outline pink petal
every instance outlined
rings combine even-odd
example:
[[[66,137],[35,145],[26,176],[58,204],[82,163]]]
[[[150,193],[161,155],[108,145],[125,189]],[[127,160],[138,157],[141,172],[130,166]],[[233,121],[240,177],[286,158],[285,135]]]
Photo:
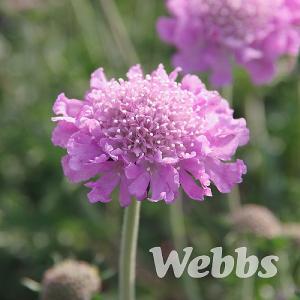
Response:
[[[180,175],[180,182],[184,190],[190,198],[197,200],[203,200],[206,194],[203,188],[199,186],[196,184],[194,179],[183,169],[181,169],[179,173]]]
[[[212,153],[218,158],[224,160],[230,160],[235,153],[238,147],[247,144],[249,140],[249,131],[246,126],[246,122],[244,118],[238,119],[233,119],[232,117],[224,116],[225,117],[220,117],[219,121],[214,128],[209,131],[211,134],[210,141]],[[218,135],[214,134],[218,131]]]
[[[210,185],[210,181],[209,176],[206,172],[205,170],[204,163],[197,159],[191,158],[193,159],[188,159],[181,162],[180,166],[180,170],[184,170],[188,172],[190,174],[196,179],[199,180],[203,188],[208,186]]]
[[[136,197],[140,199],[141,198],[145,196],[149,184],[150,178],[150,176],[148,172],[143,172],[135,179],[133,181],[129,186],[129,192]]]
[[[273,62],[271,61],[260,59],[262,60],[257,60],[249,62],[246,65],[250,73],[252,79],[255,84],[263,84],[271,81],[275,73],[275,66]]]
[[[229,193],[236,184],[242,182],[242,175],[246,173],[247,169],[246,166],[242,160],[238,160],[233,163],[224,163],[220,161],[211,159],[207,159],[205,163],[206,171],[220,192],[225,193]]]
[[[220,56],[216,57],[215,58],[214,63],[211,65],[212,73],[210,80],[214,86],[218,87],[231,84],[232,80],[232,67],[230,63],[230,58],[227,56],[220,54]]]
[[[188,74],[184,76],[182,80],[182,88],[190,91],[195,93],[196,94],[200,93],[203,89],[205,87],[201,80],[197,77],[197,76]]]
[[[152,174],[151,179],[151,199],[149,200],[155,201],[164,200],[168,203],[171,203],[178,194],[179,184],[179,177],[178,173],[175,168],[169,165],[165,166],[161,166]]]
[[[142,167],[132,163],[130,163],[125,169],[125,173],[128,179],[133,179],[137,178],[140,174],[144,172],[144,169]]]
[[[79,167],[78,165],[76,169],[72,169],[72,165],[70,162],[71,158],[68,154],[62,158],[62,165],[65,177],[66,176],[72,182],[78,182],[90,179],[92,177],[93,177],[98,174],[99,168],[99,166],[94,164],[83,164]]]
[[[100,179],[95,182],[91,182],[86,184],[86,186],[92,188],[92,191],[88,193],[88,198],[91,203],[102,202],[106,203],[111,201],[111,194],[120,181],[120,177],[115,173],[114,172],[111,172],[104,174]]]
[[[83,102],[79,100],[73,99],[68,99],[63,92],[62,94],[60,94],[56,100],[55,104],[54,102],[53,110],[55,114],[64,116],[65,117],[72,117],[72,118],[76,117],[83,105]]]
[[[104,73],[103,68],[100,68],[98,69],[92,73],[90,83],[90,87],[93,89],[101,89],[106,82],[107,82],[106,77]]]
[[[140,65],[138,64],[130,68],[128,72],[127,71],[127,76],[129,80],[141,79],[143,76],[143,72]]]
[[[71,136],[78,130],[76,126],[74,124],[64,121],[60,121],[56,126],[53,131],[52,134],[52,139],[51,139],[53,144],[61,147],[66,148],[68,142]]]
[[[159,18],[156,27],[157,25],[157,30],[161,39],[166,42],[168,43],[172,43],[174,40],[174,35],[176,27],[176,22],[174,19],[165,17],[161,17],[162,18]]]
[[[67,146],[67,150],[69,155],[78,157],[80,160],[88,162],[98,157],[103,154],[104,154],[102,150],[97,145],[93,138],[89,135],[83,132],[80,132],[73,134],[71,138],[69,140]]]
[[[131,202],[131,196],[128,189],[129,183],[129,182],[125,176],[122,176],[121,179],[120,189],[119,196],[120,205],[123,207],[127,207]]]

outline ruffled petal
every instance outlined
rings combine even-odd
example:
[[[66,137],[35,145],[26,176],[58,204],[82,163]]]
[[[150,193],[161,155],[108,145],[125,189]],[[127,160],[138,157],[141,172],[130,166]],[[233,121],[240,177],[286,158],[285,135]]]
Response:
[[[127,166],[126,165],[125,171],[126,177],[129,179],[133,179],[137,178],[140,174],[144,172],[144,168],[135,164],[131,163]]]
[[[131,202],[131,196],[128,189],[129,183],[128,179],[124,176],[121,176],[120,190],[119,195],[119,201],[121,206],[123,207],[127,207]]]
[[[194,179],[183,169],[181,169],[179,173],[180,177],[180,182],[184,190],[190,198],[194,199],[195,200],[203,200],[205,195],[205,192],[202,187],[201,187],[196,184]]]
[[[66,176],[72,182],[79,182],[87,180],[97,175],[100,169],[98,165],[94,164],[76,164],[76,168],[74,168],[74,161],[72,164],[71,158],[68,154],[62,158],[62,165],[65,177]]]
[[[106,84],[107,80],[103,70],[103,68],[100,68],[98,69],[92,73],[90,81],[90,87],[93,89],[100,89]]]
[[[151,184],[150,182],[151,190],[151,194],[150,201],[156,201],[163,200],[167,203],[172,203],[178,194],[179,184],[179,175],[176,169],[169,165],[165,165],[167,166],[162,166],[157,168],[153,173],[151,177]]]
[[[238,160],[232,163],[224,163],[218,160],[214,160],[208,158],[205,163],[206,172],[210,177],[213,182],[220,192],[225,193],[229,193],[236,184],[242,182],[242,175],[246,173],[247,169],[246,166],[242,160]]]
[[[182,80],[182,88],[190,91],[196,94],[200,93],[205,87],[203,83],[197,76],[188,74],[184,76]]]
[[[68,142],[67,147],[68,154],[73,157],[77,157],[80,161],[87,162],[89,162],[98,157],[104,153],[101,148],[97,146],[97,144],[93,138],[89,135],[83,132],[79,132],[72,135]]]
[[[158,68],[151,73],[152,79],[152,81],[157,81],[161,82],[162,79],[165,79],[167,82],[169,79],[169,77],[163,65],[164,64],[159,64]]]
[[[192,159],[188,159],[181,162],[180,165],[180,170],[184,170],[190,174],[201,183],[203,190],[205,190],[207,194],[208,195],[212,194],[209,188],[207,188],[210,184],[210,180],[209,176],[206,172],[205,168],[204,163],[197,159],[193,158]]]
[[[63,166],[65,174],[71,181],[76,182],[89,179],[97,174],[101,169],[101,164],[107,161],[108,157],[93,141],[92,137],[82,132],[77,132],[79,133],[75,133],[70,137],[66,146],[68,153],[67,159],[63,160]]]
[[[160,18],[159,18],[156,27],[157,25],[157,30],[162,40],[168,43],[172,43],[174,40],[174,36],[176,28],[176,22],[174,19],[166,17],[162,17]]]
[[[202,54],[202,49],[197,47],[197,48],[186,49],[182,49],[177,52],[177,53],[173,55],[172,60],[172,65],[176,67],[182,67],[185,73],[192,72],[198,72],[196,71],[204,72],[208,70],[208,65],[205,61],[201,60],[199,60],[199,56],[201,57],[203,53]]]
[[[179,16],[183,14],[184,14],[187,4],[186,1],[178,0],[167,0],[167,6],[169,11],[175,16]]]
[[[139,199],[142,199],[146,195],[150,180],[150,176],[149,173],[144,171],[145,172],[140,173],[132,182],[129,186],[129,192],[133,195]]]
[[[274,62],[270,61],[266,59],[262,59],[260,60],[256,60],[246,63],[245,65],[249,71],[253,82],[256,84],[263,84],[271,81],[276,71]]]
[[[56,100],[53,107],[53,110],[56,115],[61,115],[65,117],[68,117],[75,118],[80,111],[83,105],[83,102],[79,100],[73,99],[68,99],[65,95],[64,93],[61,93]]]
[[[211,147],[211,150],[215,157],[224,160],[230,160],[235,153],[238,147],[247,144],[249,140],[249,131],[246,126],[246,122],[244,118],[238,119],[234,119],[230,116],[222,116],[214,127],[209,131],[210,135],[209,139]],[[218,134],[214,133],[218,132]]]
[[[143,72],[140,65],[138,64],[133,66],[132,66],[127,73],[127,78],[130,80],[134,80],[143,78]]]
[[[101,202],[106,203],[111,201],[111,194],[120,181],[120,177],[114,172],[111,172],[104,174],[100,179],[95,182],[90,182],[86,184],[86,186],[92,188],[92,191],[88,193],[88,197],[90,202],[92,203]]]
[[[52,139],[51,139],[53,144],[60,147],[65,148],[67,147],[67,144],[71,136],[78,131],[77,127],[73,124],[65,121],[60,121],[54,129],[52,133]]]
[[[224,54],[220,52],[214,56],[213,62],[210,63],[211,67],[212,73],[210,77],[210,80],[213,85],[217,87],[221,87],[222,86],[231,84],[232,80],[232,67],[230,61],[230,57],[228,57],[228,54]]]

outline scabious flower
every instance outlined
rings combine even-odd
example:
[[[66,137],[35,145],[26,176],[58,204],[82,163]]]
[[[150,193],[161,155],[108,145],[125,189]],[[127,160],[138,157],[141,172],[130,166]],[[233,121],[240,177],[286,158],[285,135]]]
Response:
[[[132,195],[139,200],[148,199],[152,201],[163,200],[169,204],[176,198],[180,185],[192,199],[199,200],[212,195],[210,185],[212,181],[220,192],[228,193],[234,185],[242,181],[242,175],[246,173],[246,167],[242,160],[231,161],[238,147],[244,145],[248,142],[249,135],[245,119],[233,119],[233,112],[226,101],[216,91],[208,91],[198,77],[191,75],[185,75],[180,83],[175,82],[179,69],[175,69],[169,76],[161,65],[151,74],[144,76],[139,65],[131,68],[127,74],[128,80],[107,80],[102,68],[95,71],[91,77],[90,88],[86,93],[83,100],[69,99],[63,94],[59,95],[53,107],[56,117],[52,119],[58,123],[53,132],[52,140],[54,144],[67,149],[67,155],[61,159],[65,175],[73,182],[85,181],[100,175],[100,177],[85,184],[92,189],[88,195],[90,202],[110,202],[113,189],[120,187],[119,198],[122,206],[129,206]]]
[[[249,0],[245,1],[239,0],[167,0],[167,7],[172,17],[163,17],[158,20],[157,26],[161,39],[168,43],[175,45],[177,52],[173,57],[174,66],[181,66],[185,72],[211,72],[211,82],[216,86],[230,84],[232,77],[231,71],[233,61],[247,69],[251,76],[252,80],[255,84],[262,84],[271,80],[275,73],[275,66],[277,59],[283,55],[297,56],[300,45],[300,0]]]

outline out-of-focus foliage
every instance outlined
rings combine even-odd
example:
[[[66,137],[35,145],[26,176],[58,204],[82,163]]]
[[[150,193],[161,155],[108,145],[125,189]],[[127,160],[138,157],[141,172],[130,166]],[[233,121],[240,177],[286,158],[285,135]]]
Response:
[[[0,299],[5,300],[23,300],[38,299],[38,295],[21,284],[24,277],[40,281],[43,273],[53,262],[68,257],[74,257],[91,262],[100,267],[103,278],[103,299],[116,299],[117,283],[117,268],[122,210],[116,200],[107,205],[100,204],[89,205],[86,198],[86,188],[68,183],[64,177],[59,163],[64,151],[51,145],[50,137],[53,126],[50,119],[52,114],[51,107],[58,93],[65,90],[68,96],[81,97],[88,85],[89,73],[101,65],[109,75],[117,77],[123,76],[134,57],[129,47],[123,47],[119,28],[124,29],[115,14],[104,10],[100,0],[1,0],[0,5],[0,183]],[[240,156],[244,157],[249,167],[249,172],[241,186],[242,203],[256,203],[267,206],[284,222],[297,222],[300,217],[300,125],[299,70],[279,79],[272,85],[255,91],[242,71],[238,70],[235,75],[234,104],[237,116],[247,116],[253,135],[251,144],[243,149]],[[160,281],[156,276],[149,248],[161,245],[166,252],[173,248],[168,218],[169,208],[163,203],[154,204],[144,203],[142,209],[138,262],[138,299],[185,299],[182,285],[170,276]],[[281,253],[283,266],[278,276],[271,280],[256,279],[247,285],[233,275],[220,281],[209,277],[195,280],[204,299],[244,299],[243,295],[250,286],[254,294],[253,299],[274,299],[286,291],[286,286],[296,287],[300,282],[299,256],[290,244],[280,240],[271,242],[253,242],[253,246],[261,256],[268,254]],[[119,0],[117,6],[128,34],[145,69],[150,70],[161,62],[168,66],[172,49],[159,41],[155,29],[155,23],[158,16],[165,15],[163,1]],[[226,197],[220,195],[201,203],[186,201],[184,205],[189,243],[195,247],[195,254],[208,254],[210,249],[217,246],[224,246],[227,253],[234,253],[234,247],[243,245],[233,243],[225,217],[228,210]]]

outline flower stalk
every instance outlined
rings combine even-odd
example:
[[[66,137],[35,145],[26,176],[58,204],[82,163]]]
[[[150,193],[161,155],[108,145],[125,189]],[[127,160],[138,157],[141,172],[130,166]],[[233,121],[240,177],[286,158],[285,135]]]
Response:
[[[241,207],[241,200],[240,191],[238,186],[235,186],[232,190],[228,195],[228,203],[229,211],[232,212],[233,212]],[[227,100],[232,109],[234,109],[233,98],[234,86],[235,85],[231,84],[230,85],[223,87],[221,91],[222,96]]]
[[[187,234],[184,220],[183,203],[184,194],[181,188],[178,199],[170,206],[170,226],[172,233],[173,241],[175,245],[176,251],[181,251],[188,245],[187,238]],[[185,274],[184,273],[183,280],[183,286],[186,296],[188,300],[200,300],[203,298],[199,294],[198,288],[195,284],[192,278]]]
[[[100,5],[106,18],[108,23],[111,30],[112,35],[123,59],[125,63],[129,65],[136,64],[139,60],[136,50],[131,41],[127,30],[123,20],[120,14],[117,6],[114,0],[100,0]]]
[[[119,266],[119,300],[135,300],[135,288],[136,266],[136,259],[137,245],[139,224],[140,214],[140,209],[141,203],[138,201],[133,201],[124,211],[124,217],[123,221],[121,247]]]

